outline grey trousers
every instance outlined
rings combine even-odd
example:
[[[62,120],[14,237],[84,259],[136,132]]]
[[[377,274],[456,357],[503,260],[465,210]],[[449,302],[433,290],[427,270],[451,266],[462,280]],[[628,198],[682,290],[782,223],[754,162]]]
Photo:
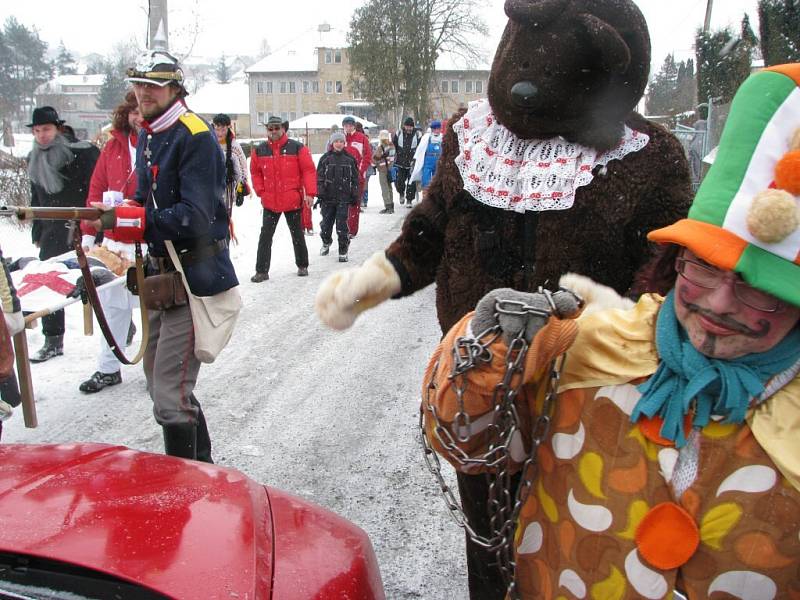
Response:
[[[197,424],[198,408],[192,404],[191,399],[201,364],[194,354],[194,330],[189,306],[185,305],[162,311],[148,311],[148,317],[150,330],[143,362],[148,392],[153,402],[153,410],[155,419],[159,425],[173,425],[186,423]]]

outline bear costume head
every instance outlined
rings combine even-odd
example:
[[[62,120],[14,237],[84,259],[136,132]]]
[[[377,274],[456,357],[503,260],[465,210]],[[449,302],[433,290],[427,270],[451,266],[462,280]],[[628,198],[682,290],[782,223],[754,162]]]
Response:
[[[495,54],[487,89],[490,106],[498,121],[522,139],[543,139],[560,136],[570,141],[603,150],[613,147],[622,136],[624,119],[629,115],[643,94],[648,78],[651,52],[648,29],[642,13],[631,0],[505,0],[505,11],[509,20]]]

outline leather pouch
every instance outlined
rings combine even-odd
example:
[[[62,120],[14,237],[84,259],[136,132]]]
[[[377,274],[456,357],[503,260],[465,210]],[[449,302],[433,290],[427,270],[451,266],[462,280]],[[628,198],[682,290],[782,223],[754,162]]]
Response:
[[[130,268],[127,273],[126,285],[131,293],[139,296],[141,301],[148,310],[166,310],[173,307],[186,305],[188,301],[180,272],[171,272],[152,275],[145,277],[143,289],[139,289],[136,282],[135,268]]]

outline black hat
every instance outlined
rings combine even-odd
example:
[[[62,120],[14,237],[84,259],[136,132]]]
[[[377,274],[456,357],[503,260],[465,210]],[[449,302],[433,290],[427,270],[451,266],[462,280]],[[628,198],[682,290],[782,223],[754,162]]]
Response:
[[[403,122],[403,126],[411,126],[413,127],[415,125],[414,120],[412,117],[409,116],[405,118]]]
[[[44,106],[33,109],[32,122],[26,125],[28,127],[33,127],[38,125],[53,124],[57,126],[63,125],[65,121],[59,119],[57,111],[52,106]]]
[[[215,125],[231,126],[231,119],[227,114],[221,113],[214,116],[212,122]]]
[[[344,117],[342,121],[342,125],[344,125],[348,123],[356,125],[356,120],[353,116],[349,115],[348,115]]]
[[[268,119],[267,123],[266,124],[267,126],[272,125],[279,125],[284,128],[285,128],[283,119],[279,116],[275,115],[271,115]]]
[[[183,84],[184,76],[177,59],[165,50],[147,50],[137,58],[135,66],[127,69],[127,83],[147,83],[162,87],[173,83],[185,91]]]

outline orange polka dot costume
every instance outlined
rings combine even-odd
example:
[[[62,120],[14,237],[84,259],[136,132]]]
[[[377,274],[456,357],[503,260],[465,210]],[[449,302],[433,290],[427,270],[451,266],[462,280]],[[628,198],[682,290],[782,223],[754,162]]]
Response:
[[[694,426],[690,413],[682,425],[687,443],[678,445],[663,437],[659,417],[630,420],[642,395],[637,386],[650,379],[661,363],[656,344],[656,323],[665,299],[645,294],[633,308],[587,312],[575,321],[551,318],[530,344],[517,403],[523,447],[530,448],[529,429],[541,410],[551,359],[567,350],[549,437],[538,447],[536,473],[518,519],[514,541],[517,589],[523,599],[672,599],[677,591],[691,598],[800,599],[800,362],[769,378],[757,403],[752,403],[744,421],[728,423],[714,417],[703,427]],[[798,307],[800,300],[800,65],[784,65],[753,74],[737,93],[716,159],[686,219],[650,234],[652,241],[679,243],[713,265],[739,273],[748,283]],[[492,360],[470,371],[461,398],[453,386],[453,346],[459,337],[471,338],[471,312],[452,328],[433,355],[424,379],[422,408],[427,436],[435,450],[459,469],[467,471],[437,440],[436,423],[456,433],[453,423],[461,406],[471,419],[473,436],[457,445],[471,457],[485,453],[494,389],[505,373],[506,344],[501,337],[491,343]]]

